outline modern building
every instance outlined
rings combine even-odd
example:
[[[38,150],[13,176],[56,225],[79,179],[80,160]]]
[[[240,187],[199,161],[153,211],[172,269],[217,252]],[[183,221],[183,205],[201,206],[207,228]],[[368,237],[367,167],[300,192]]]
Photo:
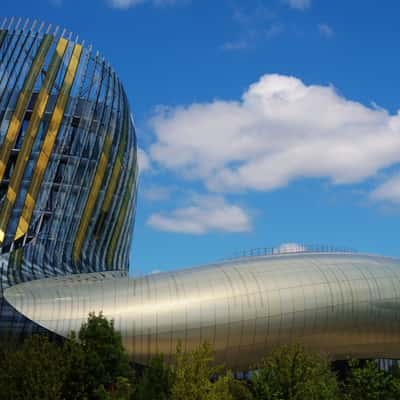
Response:
[[[134,218],[137,172],[135,132],[125,92],[116,74],[100,54],[78,42],[74,36],[45,25],[18,21],[2,22],[0,34],[0,247],[0,299],[6,288],[22,282],[54,276],[110,270],[116,273],[127,274]],[[34,325],[16,315],[4,300],[0,301],[0,330],[30,330]]]
[[[4,21],[0,33],[0,296],[0,330],[18,335],[40,330],[65,337],[72,330],[77,330],[92,310],[113,319],[127,349],[136,362],[145,364],[150,356],[159,351],[170,357],[180,340],[188,351],[207,339],[214,347],[217,359],[234,368],[248,368],[275,345],[299,342],[312,349],[327,352],[335,359],[343,359],[350,355],[362,358],[400,358],[400,260],[333,249],[292,246],[195,268],[137,278],[127,277],[135,209],[137,176],[135,132],[125,93],[117,76],[101,56],[66,33],[42,25]]]

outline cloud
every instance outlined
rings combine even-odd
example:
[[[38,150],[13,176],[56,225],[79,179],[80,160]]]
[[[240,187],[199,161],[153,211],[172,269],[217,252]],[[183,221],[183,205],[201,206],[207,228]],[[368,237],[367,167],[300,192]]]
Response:
[[[241,50],[256,46],[260,42],[274,38],[284,31],[284,25],[278,21],[275,14],[268,8],[264,6],[258,6],[258,7],[247,9],[238,8],[234,10],[233,17],[233,21],[239,26],[238,37],[234,40],[228,41],[221,46],[222,49],[228,51]]]
[[[310,7],[311,5],[311,0],[285,0],[285,1],[289,6],[291,8],[299,10],[303,10],[302,11]]]
[[[253,26],[257,24],[263,24],[267,21],[273,20],[276,18],[276,14],[269,8],[263,5],[259,5],[256,7],[251,7],[247,9],[239,8],[235,8],[232,17],[234,21],[243,26]]]
[[[152,185],[143,189],[143,193],[142,194],[145,199],[153,202],[160,201],[164,201],[170,198],[171,195],[174,190],[175,189],[171,187],[161,186]]]
[[[382,201],[396,204],[400,204],[400,175],[397,175],[390,178],[373,190],[370,196],[372,200],[378,201]]]
[[[192,205],[174,210],[169,213],[156,213],[151,215],[147,222],[152,228],[162,231],[179,233],[200,234],[204,234],[210,231],[235,232],[248,232],[251,228],[251,223],[249,215],[240,207],[236,205],[228,204],[221,196],[194,196],[192,200]]]
[[[222,49],[228,51],[241,50],[245,49],[249,47],[250,41],[244,38],[242,38],[235,41],[231,41],[227,42],[222,45]]]
[[[281,24],[272,24],[270,27],[261,29],[252,29],[242,32],[239,39],[232,41],[227,42],[222,45],[222,49],[227,51],[248,49],[246,48],[252,47],[259,43],[260,41],[269,40],[281,34],[284,30],[284,26]]]
[[[139,5],[148,3],[149,4],[159,7],[181,4],[187,1],[183,0],[108,0],[109,3],[112,7],[121,9],[125,9],[138,6]]]
[[[150,169],[150,160],[147,154],[143,149],[139,148],[137,148],[137,159],[140,173]]]
[[[155,142],[150,146],[149,153],[153,161],[186,179],[201,182],[210,190],[220,192],[249,190],[268,191],[285,186],[293,180],[305,178],[326,178],[335,184],[359,183],[373,176],[380,170],[400,162],[400,114],[390,115],[386,110],[368,107],[358,102],[349,100],[338,94],[332,86],[307,85],[297,78],[282,75],[272,74],[263,76],[246,90],[240,100],[225,101],[217,100],[206,103],[195,103],[187,106],[159,109],[150,122],[155,134]]]
[[[318,25],[318,29],[320,33],[323,37],[330,38],[334,36],[334,30],[328,25],[323,23]]]

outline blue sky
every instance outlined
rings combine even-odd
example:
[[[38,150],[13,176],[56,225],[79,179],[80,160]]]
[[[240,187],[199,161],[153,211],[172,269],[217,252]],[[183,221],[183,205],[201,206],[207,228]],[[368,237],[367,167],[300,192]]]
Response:
[[[142,168],[132,255],[132,273],[137,274],[204,263],[227,257],[238,251],[290,242],[331,244],[350,247],[362,251],[399,257],[398,232],[400,212],[400,147],[399,84],[400,58],[398,50],[400,4],[394,0],[379,1],[269,0],[2,0],[1,15],[36,18],[71,30],[103,53],[121,77],[128,95],[136,123]]]

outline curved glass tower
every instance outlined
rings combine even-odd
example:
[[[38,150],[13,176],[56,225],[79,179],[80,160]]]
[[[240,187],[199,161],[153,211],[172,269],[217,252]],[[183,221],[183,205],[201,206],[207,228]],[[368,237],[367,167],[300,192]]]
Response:
[[[178,341],[182,341],[185,350],[191,350],[206,340],[213,344],[217,359],[232,368],[246,369],[276,345],[299,342],[316,351],[326,351],[336,360],[352,355],[361,358],[400,358],[400,260],[315,248],[308,251],[302,246],[295,247],[290,254],[275,254],[247,257],[202,267],[135,278],[127,278],[136,198],[137,166],[135,132],[125,92],[117,76],[100,54],[85,46],[71,35],[48,26],[10,21],[0,26],[0,333],[10,330],[14,336],[40,330],[59,336],[67,336],[71,330],[78,330],[90,312],[103,312],[105,316],[114,320],[129,354],[138,362],[147,363],[150,357],[160,351],[168,357],[174,354]]]
[[[107,271],[128,271],[135,203],[137,173],[135,132],[125,92],[116,74],[100,54],[85,46],[70,34],[37,23],[4,21],[0,31],[0,264],[1,283],[0,294],[7,287],[26,281],[52,276],[84,272]]]

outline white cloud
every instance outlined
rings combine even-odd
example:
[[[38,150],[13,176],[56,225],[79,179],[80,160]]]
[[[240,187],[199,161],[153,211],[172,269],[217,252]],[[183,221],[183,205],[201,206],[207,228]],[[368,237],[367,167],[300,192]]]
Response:
[[[158,213],[152,214],[148,220],[148,224],[157,230],[170,232],[196,234],[203,234],[212,231],[235,232],[245,232],[251,230],[251,223],[249,215],[240,207],[236,205],[228,204],[221,196],[194,196],[192,205],[185,207],[176,209],[169,213]]]
[[[150,160],[147,154],[143,149],[139,148],[137,148],[137,159],[140,173],[141,173],[149,169],[150,169]]]
[[[318,25],[318,29],[321,35],[327,38],[329,38],[333,37],[334,33],[334,30],[328,25],[324,23]]]
[[[291,8],[300,10],[304,10],[310,7],[311,5],[311,0],[285,0],[285,1]]]
[[[332,86],[308,85],[293,77],[273,74],[264,76],[249,87],[239,101],[223,101],[217,100],[207,103],[197,103],[187,106],[159,110],[151,121],[156,138],[149,150],[152,160],[188,179],[202,181],[210,190],[224,192],[250,189],[264,191],[272,190],[286,185],[293,180],[303,178],[327,178],[338,185],[360,182],[375,175],[378,171],[400,161],[400,114],[390,115],[386,110],[368,107],[340,96]]]
[[[175,189],[171,187],[161,186],[152,185],[144,188],[142,194],[144,198],[150,201],[156,202],[157,201],[164,201],[170,198],[171,194],[174,190]]]
[[[239,25],[239,33],[236,39],[225,42],[221,47],[224,50],[230,51],[248,49],[246,48],[254,47],[261,42],[277,37],[284,31],[284,25],[278,21],[275,14],[268,8],[264,6],[259,6],[253,9],[234,9],[233,20]]]
[[[383,201],[398,204],[400,204],[400,175],[396,175],[387,180],[376,188],[371,194],[371,199],[374,200]]]
[[[108,0],[109,4],[113,7],[116,8],[125,9],[147,3],[160,7],[165,6],[175,5],[179,3],[182,3],[182,0]]]

